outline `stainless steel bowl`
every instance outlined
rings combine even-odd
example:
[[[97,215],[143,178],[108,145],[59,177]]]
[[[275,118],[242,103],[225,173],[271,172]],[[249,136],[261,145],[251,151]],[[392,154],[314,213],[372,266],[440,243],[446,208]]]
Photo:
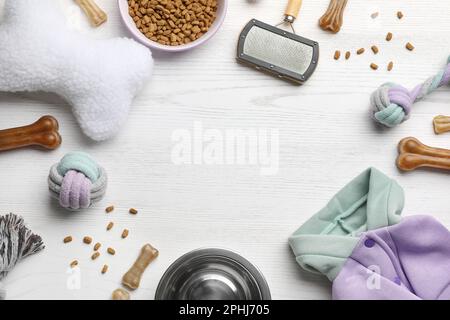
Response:
[[[174,262],[168,269],[163,276],[156,291],[155,300],[271,300],[270,290],[264,277],[259,270],[243,257],[237,254],[227,250],[214,248],[209,249],[201,249],[195,250],[184,255]]]

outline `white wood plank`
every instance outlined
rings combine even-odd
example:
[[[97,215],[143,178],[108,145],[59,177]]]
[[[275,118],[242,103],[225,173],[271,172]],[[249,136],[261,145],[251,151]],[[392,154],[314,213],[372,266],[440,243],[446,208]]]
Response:
[[[162,254],[146,273],[140,289],[133,293],[133,299],[152,299],[160,277],[171,262],[187,251],[201,247],[221,246],[240,252],[259,267],[266,276],[275,299],[329,299],[331,286],[324,278],[301,272],[287,244],[288,235],[324,205],[335,192],[368,166],[375,166],[398,180],[405,190],[407,198],[404,214],[432,214],[450,228],[448,173],[425,171],[403,174],[395,168],[396,144],[404,136],[415,136],[430,145],[450,147],[448,135],[435,136],[430,123],[434,115],[447,113],[450,94],[447,89],[441,90],[415,106],[410,120],[395,129],[381,131],[374,126],[368,115],[369,94],[384,82],[392,81],[411,87],[443,68],[450,51],[448,38],[450,1],[350,1],[347,7],[344,26],[338,35],[327,34],[318,28],[317,21],[328,5],[328,1],[305,1],[295,28],[299,33],[320,43],[321,57],[316,73],[304,86],[298,88],[237,64],[234,57],[238,34],[247,21],[254,17],[269,23],[278,23],[286,1],[257,1],[231,0],[227,18],[220,32],[202,48],[176,55],[155,54],[156,65],[153,78],[134,102],[127,125],[115,139],[99,144],[91,142],[81,134],[65,102],[53,95],[40,93],[0,94],[0,129],[33,122],[43,114],[51,114],[59,119],[64,142],[60,149],[50,153],[30,149],[1,153],[0,158],[0,213],[14,212],[23,215],[34,231],[42,235],[47,246],[44,251],[20,263],[5,280],[10,299],[108,299],[143,244],[150,241]],[[172,134],[177,129],[192,129],[197,120],[207,129],[278,129],[280,134],[280,169],[275,176],[261,176],[259,166],[217,165],[174,165],[171,160]],[[92,154],[109,172],[110,183],[106,199],[93,209],[78,213],[67,213],[49,199],[46,178],[50,166],[71,150],[83,150]],[[96,30],[91,29],[79,9],[70,1],[61,1],[71,26],[91,36],[101,38],[128,35],[121,23],[115,0],[96,0],[109,14],[109,23]],[[117,256],[111,257],[105,253],[95,262],[90,261],[91,250],[80,242],[84,234],[116,248]],[[68,290],[66,270],[70,261],[76,258],[80,260],[82,279],[80,290]],[[331,58],[336,49],[353,52],[350,61],[335,61]],[[111,215],[104,214],[103,208],[114,203],[118,209]],[[130,237],[124,241],[120,239],[121,228],[130,228]],[[71,234],[76,240],[67,246],[62,244],[62,237]],[[407,52],[403,45],[410,40],[417,48],[412,52]],[[373,44],[379,45],[380,53],[375,57],[368,48]],[[110,271],[102,277],[100,270],[103,263],[109,263]],[[390,74],[384,68],[390,59],[396,63]],[[394,39],[390,44],[383,40],[388,31],[393,32]],[[127,209],[132,206],[140,210],[137,216],[128,215]],[[117,224],[108,234],[105,228],[110,219]],[[380,69],[376,72],[369,69],[370,62],[379,63]],[[355,49],[366,47],[365,55],[356,56]],[[406,16],[400,22],[395,15],[401,9]],[[376,20],[371,19],[370,14],[377,11],[381,14]]]

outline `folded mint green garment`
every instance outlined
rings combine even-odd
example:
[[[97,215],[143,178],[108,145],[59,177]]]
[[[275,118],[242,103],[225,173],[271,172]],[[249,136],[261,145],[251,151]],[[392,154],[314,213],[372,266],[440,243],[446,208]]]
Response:
[[[403,189],[393,180],[374,168],[369,168],[349,183],[332,198],[326,206],[307,221],[289,238],[289,243],[296,257],[296,261],[306,270],[327,276],[329,280],[333,281],[358,243],[360,234],[364,232],[395,224],[399,222],[404,203],[404,196]]]

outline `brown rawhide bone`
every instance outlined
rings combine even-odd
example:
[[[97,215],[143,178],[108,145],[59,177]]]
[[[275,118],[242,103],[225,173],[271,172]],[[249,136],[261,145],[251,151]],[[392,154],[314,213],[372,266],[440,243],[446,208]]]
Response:
[[[433,119],[433,125],[435,133],[438,134],[444,133],[450,131],[450,117],[441,115],[437,116]]]
[[[148,265],[155,259],[159,256],[159,251],[149,244],[145,244],[142,248],[139,256],[133,265],[127,273],[123,276],[122,280],[122,284],[128,288],[134,290],[138,288],[143,274]]]
[[[440,148],[436,148],[425,145],[417,139],[412,137],[408,137],[401,140],[398,147],[399,153],[397,160],[397,167],[404,171],[411,171],[421,167],[435,168],[447,170],[450,170],[450,150]]]
[[[343,21],[343,14],[348,0],[331,0],[328,8],[324,15],[319,19],[319,24],[322,29],[326,31],[330,31],[334,33],[338,33],[342,27]]]
[[[2,130],[0,130],[0,151],[10,150],[28,146],[38,146],[52,150],[60,146],[62,139],[58,132],[59,126],[57,120],[51,116],[42,116],[39,120],[32,124],[26,126]]]
[[[78,5],[80,6],[87,16],[91,24],[95,27],[97,27],[107,21],[107,14],[93,1],[95,0],[75,0]]]

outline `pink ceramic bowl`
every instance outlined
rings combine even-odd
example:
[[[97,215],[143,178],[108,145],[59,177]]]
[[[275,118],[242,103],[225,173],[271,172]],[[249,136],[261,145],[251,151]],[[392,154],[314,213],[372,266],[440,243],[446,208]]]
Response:
[[[168,52],[179,52],[188,50],[196,47],[201,45],[210,39],[219,29],[223,22],[225,18],[228,4],[228,0],[218,0],[218,6],[217,15],[216,19],[212,25],[206,33],[198,39],[194,41],[187,44],[176,46],[171,46],[163,45],[157,42],[153,41],[149,39],[143,34],[139,31],[134,22],[129,14],[128,5],[128,0],[118,0],[118,3],[122,19],[125,25],[135,39],[147,47],[161,51]]]

